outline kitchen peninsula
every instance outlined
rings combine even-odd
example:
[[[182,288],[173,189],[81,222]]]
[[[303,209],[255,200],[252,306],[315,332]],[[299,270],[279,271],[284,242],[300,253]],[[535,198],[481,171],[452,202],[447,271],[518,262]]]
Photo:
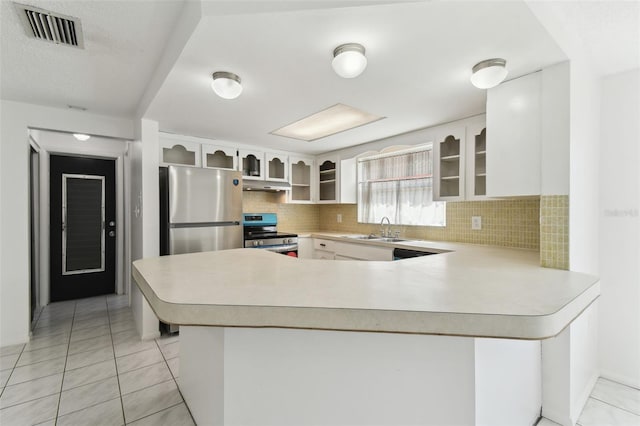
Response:
[[[181,365],[180,388],[198,424],[533,424],[540,413],[540,405],[551,405],[561,418],[574,408],[565,401],[555,400],[554,390],[568,384],[555,382],[542,392],[542,382],[569,363],[563,349],[572,324],[591,320],[600,288],[595,276],[538,267],[538,252],[493,247],[435,242],[408,243],[406,247],[444,252],[436,255],[392,262],[369,262],[296,259],[261,250],[242,249],[151,258],[134,262],[133,277],[159,319],[181,325]]]

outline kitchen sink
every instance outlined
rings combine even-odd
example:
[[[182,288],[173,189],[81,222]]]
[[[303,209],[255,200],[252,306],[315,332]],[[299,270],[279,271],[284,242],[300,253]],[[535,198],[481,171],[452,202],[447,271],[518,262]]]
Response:
[[[393,237],[384,237],[373,235],[357,235],[355,236],[344,236],[347,238],[362,240],[382,241],[387,242],[400,242],[407,241],[409,240],[401,238]]]
[[[356,236],[344,236],[347,238],[365,240],[385,240],[382,237],[373,235],[358,235]]]

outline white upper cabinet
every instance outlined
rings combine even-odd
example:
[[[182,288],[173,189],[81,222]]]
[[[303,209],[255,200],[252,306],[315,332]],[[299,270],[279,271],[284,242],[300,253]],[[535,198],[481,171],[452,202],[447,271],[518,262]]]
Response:
[[[340,162],[340,198],[339,202],[342,204],[357,204],[357,159],[355,158],[343,159]]]
[[[486,179],[487,175],[486,160],[487,147],[486,140],[486,127],[484,118],[468,124],[466,130],[466,146],[467,150],[466,161],[466,189],[465,200],[475,200],[486,199]]]
[[[529,196],[541,194],[541,73],[537,72],[501,84],[487,91],[487,121],[486,143],[488,147],[486,157],[486,194],[491,197]]]
[[[459,201],[465,199],[465,172],[466,150],[465,127],[456,127],[444,132],[440,133],[433,145],[433,196],[434,200],[443,201]]]
[[[339,185],[340,179],[339,160],[337,156],[319,156],[317,160],[318,192],[318,203],[339,203],[339,191],[340,187]]]
[[[311,203],[315,201],[314,168],[314,162],[313,158],[300,156],[290,156],[290,173],[291,191],[289,191],[289,197],[288,199],[290,203]]]
[[[238,160],[236,148],[202,144],[202,166],[206,168],[237,170],[237,166]]]
[[[241,149],[239,151],[238,169],[242,172],[243,179],[264,180],[265,174],[265,153],[260,151]]]
[[[159,142],[159,159],[160,165],[166,166],[171,165],[175,165],[199,167],[201,166],[201,149],[199,143],[177,139],[164,137],[160,137]]]
[[[272,181],[276,181],[289,182],[289,160],[287,155],[280,153],[276,153],[268,152],[265,153],[266,175],[266,179]]]

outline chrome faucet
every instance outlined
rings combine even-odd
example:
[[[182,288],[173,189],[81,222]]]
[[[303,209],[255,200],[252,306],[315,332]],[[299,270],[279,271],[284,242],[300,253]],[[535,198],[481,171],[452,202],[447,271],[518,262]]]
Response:
[[[380,224],[381,228],[381,236],[384,237],[391,237],[391,225],[390,221],[388,217],[384,216],[382,219]],[[388,225],[387,230],[385,233],[384,226],[384,222],[386,218],[386,220]]]

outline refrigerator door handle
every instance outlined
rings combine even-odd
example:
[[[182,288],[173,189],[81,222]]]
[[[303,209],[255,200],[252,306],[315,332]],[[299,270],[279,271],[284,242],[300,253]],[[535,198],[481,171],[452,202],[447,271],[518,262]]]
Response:
[[[223,221],[221,222],[205,222],[183,223],[172,223],[168,226],[173,229],[178,228],[196,228],[209,227],[232,226],[239,226],[241,222],[237,221]]]

